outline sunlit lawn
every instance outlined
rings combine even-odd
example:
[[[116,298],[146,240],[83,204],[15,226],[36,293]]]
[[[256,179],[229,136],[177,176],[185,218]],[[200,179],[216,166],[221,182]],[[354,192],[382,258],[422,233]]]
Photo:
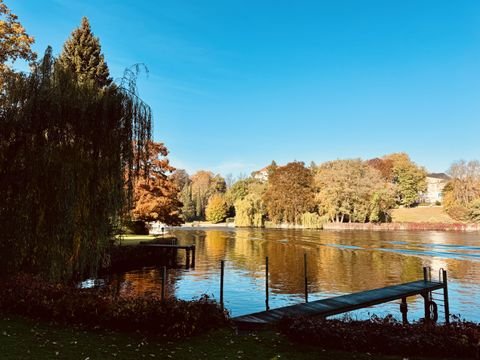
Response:
[[[120,241],[122,245],[134,245],[144,241],[149,241],[157,239],[164,239],[167,241],[173,238],[171,235],[167,234],[163,235],[118,235],[117,234],[116,239]]]
[[[233,330],[226,329],[214,331],[204,335],[176,342],[170,341],[166,338],[153,338],[147,339],[136,333],[130,334],[99,331],[86,331],[39,323],[19,318],[6,318],[0,316],[0,358],[5,359],[139,359],[145,358],[150,359],[154,358],[163,359],[226,359],[397,359],[393,357],[381,357],[362,354],[330,352],[306,346],[294,345],[280,335],[273,332],[247,333],[236,335]]]
[[[416,223],[420,222],[433,223],[450,223],[459,222],[454,220],[447,214],[445,212],[443,207],[438,207],[421,206],[413,208],[401,208],[392,210],[392,222],[412,222]]]

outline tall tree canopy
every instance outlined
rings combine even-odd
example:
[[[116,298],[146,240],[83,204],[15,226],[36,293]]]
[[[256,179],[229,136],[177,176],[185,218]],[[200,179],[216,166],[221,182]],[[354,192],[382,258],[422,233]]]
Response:
[[[170,174],[170,178],[175,185],[179,190],[182,190],[183,188],[191,183],[188,173],[183,169],[175,169],[171,175]]]
[[[169,163],[167,157],[168,151],[164,144],[151,142],[149,145],[150,155],[146,161],[146,163],[142,162],[140,169],[140,173],[135,182],[134,191],[134,202],[133,215],[135,219],[146,221],[159,221],[168,225],[179,225],[183,222],[180,209],[183,205],[178,199],[179,189],[168,175],[175,170]]]
[[[205,219],[205,210],[210,197],[215,194],[224,194],[226,191],[226,181],[219,175],[214,175],[212,172],[201,170],[191,176],[191,193],[192,199],[195,205],[196,219]]]
[[[300,215],[311,210],[314,206],[313,178],[312,173],[309,169],[305,167],[303,162],[293,162],[284,166],[276,167],[268,178],[268,185],[267,190],[263,197],[269,218],[275,223],[298,223]]]
[[[18,20],[18,18],[5,4],[2,0],[0,0],[0,77],[7,71],[8,67],[6,63],[15,61],[18,59],[23,59],[29,61],[35,60],[35,55],[30,48],[34,41],[33,37],[29,36],[24,28]]]
[[[388,185],[382,178],[381,173],[359,159],[351,160],[339,160],[327,162],[319,166],[315,175],[315,184],[317,188],[316,200],[321,214],[327,215],[331,221],[338,222],[350,221],[348,222],[384,221],[388,216],[388,210],[392,208],[394,204],[394,194],[393,187]]]
[[[409,207],[417,204],[420,200],[420,194],[427,190],[426,177],[427,174],[424,168],[415,164],[406,153],[394,153],[384,157],[383,161],[391,161],[392,165],[393,182],[396,186],[397,196],[397,204]]]
[[[242,179],[238,181],[232,186],[230,194],[227,193],[231,200],[234,200],[235,218],[235,225],[238,227],[263,227],[264,225],[266,214],[265,204],[263,200],[263,196],[266,190],[267,185],[262,181],[249,178],[251,179]]]
[[[457,220],[466,221],[471,221],[480,222],[480,161],[474,160],[468,162],[461,160],[452,164],[448,172],[451,177],[451,179],[444,189],[444,205],[448,214]]]
[[[109,70],[105,61],[104,56],[101,51],[101,47],[99,39],[92,33],[88,19],[83,17],[79,28],[75,29],[68,40],[64,44],[63,50],[59,58],[59,63],[77,75],[80,81],[94,81],[98,86],[103,87],[109,85],[112,81],[110,77]]]
[[[208,201],[206,209],[206,220],[213,223],[217,223],[221,222],[226,219],[228,209],[225,200],[224,195],[219,193],[215,193],[217,194],[212,195]]]
[[[374,158],[375,159],[368,160],[367,163],[374,168],[379,171],[384,179],[389,182],[393,182],[393,176],[394,178],[393,169],[393,161],[392,159],[388,159]]]
[[[151,109],[140,100],[134,87],[110,86],[101,90],[92,83],[79,83],[78,78],[68,69],[55,63],[49,48],[42,61],[36,65],[31,74],[13,77],[9,80],[0,96],[2,107],[0,115],[0,226],[4,233],[0,246],[0,273],[19,270],[40,273],[58,279],[71,279],[74,275],[94,274],[105,255],[116,228],[130,206],[130,191],[140,161],[135,159],[132,144],[137,144],[137,157],[143,157],[148,150],[147,146],[151,133]],[[133,86],[135,82],[130,78],[125,84]]]

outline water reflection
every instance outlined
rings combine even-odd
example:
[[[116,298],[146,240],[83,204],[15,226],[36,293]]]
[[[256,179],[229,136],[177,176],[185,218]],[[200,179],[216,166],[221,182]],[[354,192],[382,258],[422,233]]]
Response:
[[[480,314],[474,309],[480,307],[480,245],[478,233],[445,232],[411,232],[319,231],[240,229],[207,229],[203,230],[175,230],[180,244],[196,244],[197,256],[195,269],[170,269],[167,295],[187,299],[199,296],[203,293],[211,294],[218,298],[218,289],[220,260],[226,259],[225,297],[227,306],[234,315],[263,310],[264,306],[265,256],[269,257],[271,300],[271,307],[302,301],[304,290],[304,273],[303,255],[307,253],[309,289],[311,300],[411,281],[423,278],[422,266],[432,266],[432,277],[437,277],[440,267],[449,271],[451,309],[452,313],[459,313],[469,319],[480,321]],[[150,268],[126,273],[112,278],[110,283],[124,293],[160,293],[161,274],[159,270]],[[398,315],[398,304],[390,304],[367,311],[379,313],[392,311]],[[411,299],[411,309],[416,317],[421,317],[421,302]],[[183,253],[179,253],[179,263],[184,264]],[[358,314],[364,317],[365,311]]]

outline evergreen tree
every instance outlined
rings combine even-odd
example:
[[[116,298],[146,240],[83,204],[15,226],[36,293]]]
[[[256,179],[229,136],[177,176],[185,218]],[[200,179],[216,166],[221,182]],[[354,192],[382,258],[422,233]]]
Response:
[[[83,17],[80,27],[74,30],[69,38],[65,43],[61,54],[58,60],[61,65],[76,73],[80,81],[85,81],[92,80],[100,87],[108,86],[112,82],[107,65],[101,52],[101,48],[99,40],[92,32],[88,19]]]
[[[185,221],[191,221],[195,219],[196,213],[195,203],[192,198],[192,193],[191,186],[190,184],[186,184],[182,190],[181,194],[180,195],[180,201],[183,203],[182,214]]]

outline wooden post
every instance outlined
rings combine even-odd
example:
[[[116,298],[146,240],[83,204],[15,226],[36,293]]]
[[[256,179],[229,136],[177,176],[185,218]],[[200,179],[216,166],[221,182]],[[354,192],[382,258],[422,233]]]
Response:
[[[192,261],[191,265],[193,269],[195,266],[196,250],[196,249],[195,245],[192,245]]]
[[[220,283],[220,304],[222,309],[224,309],[224,260],[221,260],[221,264]]]
[[[428,276],[428,267],[423,267],[423,272],[424,280],[425,282],[429,281]]]
[[[266,260],[266,275],[265,279],[266,279],[265,285],[266,297],[265,301],[266,307],[266,311],[269,311],[270,307],[269,309],[269,260],[267,255]]]
[[[165,299],[165,291],[167,276],[167,270],[166,266],[163,266],[162,269],[162,273],[161,282],[162,280],[161,287],[161,301],[163,302]]]
[[[402,321],[404,325],[407,324],[408,324],[408,320],[407,315],[408,311],[408,307],[406,299],[406,297],[403,297],[400,306],[400,310],[402,314]]]
[[[430,295],[428,291],[426,291],[421,294],[424,299],[424,313],[425,323],[429,323],[430,321]]]
[[[444,295],[444,305],[445,319],[445,323],[448,324],[449,324],[449,304],[448,293],[447,272],[446,270],[442,270],[443,276],[443,281],[444,287],[443,291]]]
[[[426,291],[422,293],[422,295],[424,299],[424,309],[425,323],[429,323],[430,321],[430,295],[428,291]],[[427,267],[423,267],[423,271],[424,279],[425,282],[429,281],[429,268]]]
[[[186,268],[188,269],[190,266],[190,248],[185,248],[186,254]]]
[[[307,255],[308,254],[304,253],[304,283],[305,299],[305,303],[308,303],[308,285],[307,268]]]

